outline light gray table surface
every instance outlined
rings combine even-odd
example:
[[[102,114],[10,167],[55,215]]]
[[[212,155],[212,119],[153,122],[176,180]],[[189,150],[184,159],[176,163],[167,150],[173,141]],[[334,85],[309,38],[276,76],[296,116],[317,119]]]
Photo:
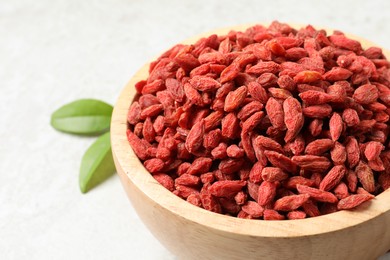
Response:
[[[49,124],[51,113],[62,104],[81,98],[98,98],[114,104],[122,88],[141,65],[176,43],[188,37],[217,28],[246,23],[267,22],[277,19],[281,21],[317,25],[341,30],[365,37],[386,48],[390,48],[390,1],[384,0],[360,1],[356,0],[334,1],[250,1],[182,0],[168,1],[114,0],[110,1],[44,0],[0,0],[0,235],[0,259],[176,259],[149,232],[139,219],[128,200],[116,175],[102,185],[85,195],[80,194],[78,186],[78,174],[81,156],[95,138],[71,136],[54,131]]]

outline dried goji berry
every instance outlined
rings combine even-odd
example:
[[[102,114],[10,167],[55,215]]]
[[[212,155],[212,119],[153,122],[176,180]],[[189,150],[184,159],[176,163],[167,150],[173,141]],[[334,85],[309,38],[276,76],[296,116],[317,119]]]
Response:
[[[341,179],[345,176],[346,172],[346,168],[342,165],[336,165],[338,166],[334,166],[325,176],[322,180],[318,189],[328,191],[330,190],[340,183]]]
[[[210,186],[209,190],[210,194],[211,194],[217,197],[224,197],[231,198],[235,196],[246,184],[246,182],[244,181],[233,181],[227,180],[225,181],[219,181],[215,182]]]
[[[317,201],[323,202],[334,203],[338,202],[338,200],[336,196],[333,193],[325,191],[307,186],[298,184],[296,187],[299,193],[302,194],[306,194],[310,195],[311,198]]]
[[[298,100],[292,97],[288,97],[283,103],[284,118],[284,122],[287,128],[287,132],[285,138],[284,138],[286,142],[288,142],[295,138],[298,134],[303,126],[304,122],[304,119],[301,106]]]
[[[311,142],[306,146],[305,151],[306,154],[315,155],[321,155],[329,150],[334,146],[334,142],[332,140],[328,139],[318,139],[316,140]]]
[[[370,200],[374,198],[374,196],[373,195],[365,194],[353,194],[355,195],[351,195],[345,198],[340,200],[337,205],[337,209],[340,210],[349,209],[354,208],[365,202]]]
[[[296,209],[300,207],[309,200],[310,196],[311,195],[305,194],[301,194],[299,195],[295,195],[285,196],[275,201],[274,208],[274,210],[283,211],[291,211]]]

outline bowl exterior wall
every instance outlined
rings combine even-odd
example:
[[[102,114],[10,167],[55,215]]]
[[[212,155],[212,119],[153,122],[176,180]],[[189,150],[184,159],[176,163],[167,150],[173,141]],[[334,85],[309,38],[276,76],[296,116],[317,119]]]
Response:
[[[239,260],[246,259],[313,259],[317,260],[342,259],[360,260],[369,259],[376,259],[389,249],[390,241],[390,230],[386,228],[386,223],[390,223],[390,213],[385,213],[376,218],[362,224],[345,229],[319,235],[277,238],[249,236],[213,229],[205,225],[190,221],[157,204],[152,200],[135,185],[115,159],[119,176],[129,199],[144,223],[156,238],[169,250],[181,260],[206,259],[214,260],[219,259],[235,259]]]

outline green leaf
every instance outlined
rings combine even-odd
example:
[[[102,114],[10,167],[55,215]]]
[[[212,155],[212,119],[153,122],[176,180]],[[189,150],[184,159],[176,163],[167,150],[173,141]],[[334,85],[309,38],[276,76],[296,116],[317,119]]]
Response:
[[[54,112],[51,117],[51,125],[57,130],[73,134],[88,135],[94,135],[108,131],[110,126],[111,116],[113,108],[112,106],[102,101],[91,99],[80,99],[63,106]]]
[[[113,159],[111,150],[110,137],[110,131],[101,136],[91,145],[83,156],[80,169],[79,182],[81,192],[85,193],[104,181],[113,174],[115,173],[115,167]]]

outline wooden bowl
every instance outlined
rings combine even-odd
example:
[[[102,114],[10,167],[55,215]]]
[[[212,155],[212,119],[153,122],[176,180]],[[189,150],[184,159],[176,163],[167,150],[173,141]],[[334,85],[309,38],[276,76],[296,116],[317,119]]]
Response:
[[[149,64],[145,64],[131,79],[122,92],[115,106],[112,117],[111,132],[112,149],[117,171],[128,196],[140,217],[157,239],[167,248],[180,259],[322,259],[375,259],[384,254],[390,247],[390,191],[388,190],[379,195],[369,203],[364,204],[354,210],[338,212],[322,216],[299,220],[268,221],[240,219],[210,212],[192,205],[171,193],[158,183],[146,170],[134,153],[129,144],[126,136],[127,120],[127,113],[135,95],[134,83],[147,78]],[[187,40],[183,43],[194,43],[198,38],[212,34],[225,34],[231,30],[243,30],[250,26],[240,26],[216,30]],[[366,47],[376,45],[358,37],[348,35],[349,37],[357,39]],[[384,50],[385,55],[390,58],[390,52]]]

